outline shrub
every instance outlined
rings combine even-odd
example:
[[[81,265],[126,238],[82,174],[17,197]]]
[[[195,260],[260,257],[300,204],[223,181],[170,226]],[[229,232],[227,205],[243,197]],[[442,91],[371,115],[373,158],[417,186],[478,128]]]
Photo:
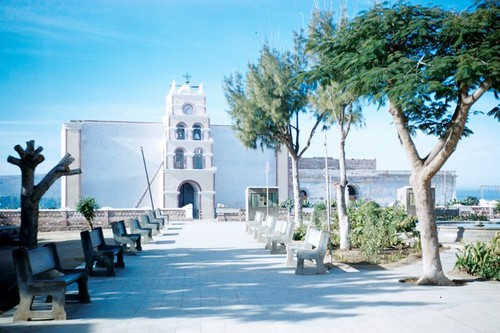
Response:
[[[500,235],[497,235],[491,242],[487,243],[477,242],[474,244],[467,244],[464,246],[464,250],[457,253],[457,260],[455,264],[455,267],[464,271],[470,274],[489,279],[500,280]]]
[[[349,215],[351,226],[351,245],[360,249],[362,254],[368,261],[375,262],[378,260],[378,256],[383,250],[391,248],[403,248],[405,245],[400,237],[400,233],[404,233],[413,238],[418,235],[415,230],[417,220],[413,217],[408,215],[404,210],[399,207],[391,207],[383,208],[375,202],[358,202],[349,207]]]
[[[314,205],[312,216],[311,218],[311,222],[314,227],[319,230],[324,229],[324,225],[326,225],[327,221],[326,203],[320,202]]]
[[[303,225],[299,225],[301,226],[296,227],[295,232],[294,230],[293,240],[304,240],[307,230],[307,226]]]
[[[79,201],[77,202],[76,207],[76,211],[84,216],[87,221],[89,224],[91,229],[93,229],[92,221],[94,220],[95,216],[95,210],[99,208],[98,204],[97,203],[93,197],[81,197]]]

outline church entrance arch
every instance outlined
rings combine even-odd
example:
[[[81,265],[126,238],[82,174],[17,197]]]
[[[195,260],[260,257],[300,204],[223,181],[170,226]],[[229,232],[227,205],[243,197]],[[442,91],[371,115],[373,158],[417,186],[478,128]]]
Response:
[[[200,187],[196,182],[188,181],[181,184],[179,188],[178,207],[180,208],[192,203],[193,209],[193,218],[198,219],[200,215],[200,200],[199,196],[200,192]]]
[[[356,187],[352,185],[347,185],[347,189],[349,200],[350,201],[352,202],[356,200],[357,199],[358,191]]]

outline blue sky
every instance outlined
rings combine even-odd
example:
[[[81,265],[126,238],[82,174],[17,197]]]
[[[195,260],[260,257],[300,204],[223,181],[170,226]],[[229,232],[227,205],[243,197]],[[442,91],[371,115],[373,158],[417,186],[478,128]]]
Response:
[[[293,31],[307,26],[310,15],[315,5],[337,9],[338,2],[303,0],[228,0],[84,1],[19,1],[1,0],[0,5],[0,158],[0,176],[21,174],[18,168],[6,162],[8,155],[18,156],[13,148],[17,143],[25,147],[25,142],[34,139],[37,146],[43,146],[46,161],[37,168],[37,173],[45,173],[57,163],[61,157],[60,136],[62,122],[73,120],[106,120],[159,121],[165,112],[165,98],[172,80],[182,84],[184,74],[189,73],[193,84],[203,83],[207,98],[207,105],[213,124],[229,124],[222,88],[223,77],[235,71],[245,72],[248,62],[254,62],[265,39],[277,48],[290,49]],[[470,125],[475,135],[462,141],[457,150],[445,166],[445,170],[457,170],[459,187],[476,189],[481,185],[500,185],[498,123],[486,117],[478,117]],[[347,158],[377,158],[378,170],[406,170],[408,166],[387,112],[383,109],[377,111],[365,110],[367,126],[351,133],[347,141]],[[318,133],[307,156],[324,156],[324,134]],[[348,1],[348,14],[352,16],[369,5],[373,1]],[[329,157],[337,157],[335,135],[333,131],[327,135]],[[440,2],[445,6],[461,10],[470,5],[472,1]],[[490,95],[475,108],[488,111],[496,103]],[[426,153],[435,139],[420,137],[421,155]]]

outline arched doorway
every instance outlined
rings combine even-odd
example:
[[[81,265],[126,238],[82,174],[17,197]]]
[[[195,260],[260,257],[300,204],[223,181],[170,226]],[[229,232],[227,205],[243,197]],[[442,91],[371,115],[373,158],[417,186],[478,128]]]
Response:
[[[348,185],[347,188],[348,193],[349,201],[352,201],[350,202],[356,201],[357,197],[357,190],[354,186],[350,185]]]
[[[188,182],[185,182],[180,186],[179,191],[178,204],[178,208],[183,207],[191,203],[193,207],[193,218],[198,219],[200,215],[199,198],[199,194],[198,196],[199,190],[197,184],[193,184]]]

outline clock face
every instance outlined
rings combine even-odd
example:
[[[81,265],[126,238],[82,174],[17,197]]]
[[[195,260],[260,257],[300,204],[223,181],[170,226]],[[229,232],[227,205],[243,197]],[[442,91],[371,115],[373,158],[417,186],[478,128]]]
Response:
[[[186,114],[190,114],[194,112],[194,106],[192,104],[188,103],[187,103],[182,106],[182,111]]]

